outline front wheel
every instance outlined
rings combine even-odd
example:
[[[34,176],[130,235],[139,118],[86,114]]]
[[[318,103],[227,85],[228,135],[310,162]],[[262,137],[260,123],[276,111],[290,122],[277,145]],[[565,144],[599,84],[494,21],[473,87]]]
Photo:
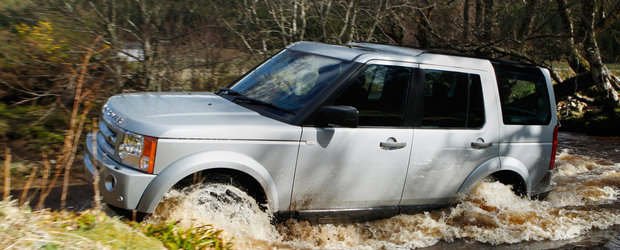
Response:
[[[242,190],[232,185],[217,183],[201,183],[179,190],[175,188],[165,195],[148,222],[153,223],[160,223],[174,221],[185,227],[194,227],[204,225],[212,225],[216,228],[224,230],[231,236],[237,239],[242,239],[250,237],[267,240],[273,240],[278,236],[277,232],[271,223],[274,216],[269,212],[264,211],[254,198]]]

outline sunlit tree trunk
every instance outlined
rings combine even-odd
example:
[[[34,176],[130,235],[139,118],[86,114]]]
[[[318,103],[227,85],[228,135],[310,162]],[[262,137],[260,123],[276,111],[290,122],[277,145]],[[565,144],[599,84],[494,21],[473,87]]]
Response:
[[[568,43],[568,48],[567,57],[569,65],[573,71],[577,74],[581,74],[589,71],[589,66],[587,61],[581,56],[575,43],[575,29],[573,20],[571,18],[571,12],[568,5],[567,0],[557,0],[558,10],[562,21],[564,32],[568,37],[567,41]]]

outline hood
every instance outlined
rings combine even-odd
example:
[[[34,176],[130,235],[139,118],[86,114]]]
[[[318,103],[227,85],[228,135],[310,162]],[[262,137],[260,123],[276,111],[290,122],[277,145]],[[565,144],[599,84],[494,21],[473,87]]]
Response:
[[[213,93],[176,92],[168,93],[137,93],[116,95],[110,98],[103,110],[104,118],[109,123],[113,123],[126,130],[134,133],[162,138],[227,139],[262,140],[300,140],[301,128],[266,117],[227,100]]]

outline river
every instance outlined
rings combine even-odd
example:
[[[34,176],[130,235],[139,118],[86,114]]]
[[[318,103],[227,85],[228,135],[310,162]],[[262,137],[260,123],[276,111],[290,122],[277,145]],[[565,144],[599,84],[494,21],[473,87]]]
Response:
[[[214,185],[190,192],[172,192],[167,195],[167,200],[147,222],[156,222],[164,218],[181,221],[182,225],[189,226],[212,224],[221,229],[231,238],[236,248],[243,249],[253,248],[334,249],[351,248],[368,249],[455,248],[528,248],[539,249],[592,247],[614,249],[620,248],[620,137],[596,137],[570,133],[560,133],[556,172],[552,179],[557,185],[554,191],[544,200],[530,200],[515,196],[506,185],[495,182],[487,182],[479,184],[470,195],[462,197],[457,205],[439,210],[410,215],[400,215],[386,219],[362,223],[328,224],[313,225],[304,221],[289,220],[276,225],[270,224],[271,216],[264,212],[243,192],[228,186]]]

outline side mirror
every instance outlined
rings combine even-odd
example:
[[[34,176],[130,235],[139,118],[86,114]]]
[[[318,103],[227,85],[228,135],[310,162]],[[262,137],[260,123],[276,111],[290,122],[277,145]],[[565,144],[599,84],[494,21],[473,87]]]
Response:
[[[356,108],[349,106],[324,106],[316,113],[314,121],[315,125],[319,127],[337,126],[354,128],[358,126],[358,111]]]

